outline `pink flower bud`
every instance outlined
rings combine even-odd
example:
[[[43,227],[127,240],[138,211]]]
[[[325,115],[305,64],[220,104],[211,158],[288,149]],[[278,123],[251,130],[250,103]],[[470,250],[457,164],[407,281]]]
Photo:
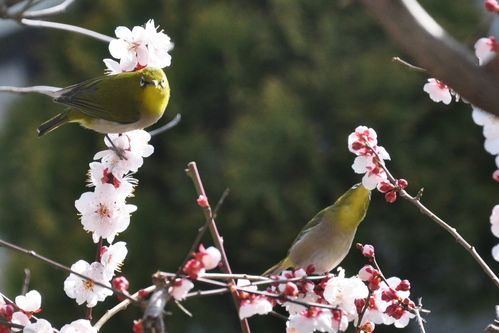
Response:
[[[394,302],[386,308],[385,313],[390,316],[396,319],[397,320],[401,318],[404,314],[406,312],[403,307],[399,306],[398,303],[399,302]]]
[[[380,289],[381,285],[381,279],[379,275],[375,275],[369,282],[368,284],[368,288],[373,291]]]
[[[367,301],[363,298],[358,298],[354,300],[354,305],[356,306],[356,310],[358,314],[362,313],[363,310],[365,306],[366,302]]]
[[[403,179],[398,179],[397,182],[398,187],[401,189],[405,189],[408,185],[408,184],[407,180]]]
[[[113,288],[122,291],[124,291],[128,289],[130,285],[128,281],[124,276],[120,276],[112,279],[112,284]]]
[[[499,12],[499,5],[497,1],[495,0],[487,0],[484,4],[486,10],[490,12]]]
[[[366,244],[362,247],[362,254],[366,257],[370,258],[374,257],[374,247],[372,245]]]
[[[142,319],[138,319],[140,320],[134,320],[133,324],[133,328],[132,328],[134,333],[143,333],[144,329],[143,328]]]
[[[363,281],[371,281],[376,274],[378,272],[370,265],[365,265],[359,272],[358,274],[359,278]]]
[[[495,170],[492,176],[495,181],[498,182],[499,182],[499,169],[497,170]]]
[[[313,274],[316,270],[316,269],[315,265],[311,264],[310,265],[309,264],[305,270],[307,274],[308,275]]]
[[[410,290],[410,282],[407,280],[402,280],[396,288],[396,290],[402,291],[406,291]]]
[[[399,296],[396,290],[390,287],[385,289],[382,292],[382,300],[387,301],[398,300],[399,298]]]
[[[14,306],[11,304],[8,304],[0,306],[0,315],[4,317],[6,320],[10,321],[14,312],[15,312]]]
[[[198,205],[202,207],[202,208],[206,208],[210,206],[209,205],[208,200],[206,196],[200,195],[198,199],[197,200]]]
[[[149,292],[143,289],[141,289],[137,292],[139,293],[139,297],[142,299],[146,299],[148,297],[149,293]]]
[[[381,193],[386,193],[395,189],[395,187],[390,181],[386,180],[382,180],[382,181],[378,183],[377,188]]]
[[[112,287],[116,289],[127,295],[129,295],[129,294],[127,290],[129,287],[129,283],[127,279],[125,277],[121,276],[122,277],[117,277],[113,279],[112,280]],[[122,301],[126,299],[126,297],[120,294],[117,295],[118,300]]]
[[[200,261],[195,259],[190,259],[185,265],[183,269],[183,272],[190,276],[193,279],[197,279],[199,275],[204,273],[205,271],[204,265]]]
[[[396,201],[397,197],[397,193],[395,192],[389,192],[385,194],[385,199],[388,203],[392,203]]]

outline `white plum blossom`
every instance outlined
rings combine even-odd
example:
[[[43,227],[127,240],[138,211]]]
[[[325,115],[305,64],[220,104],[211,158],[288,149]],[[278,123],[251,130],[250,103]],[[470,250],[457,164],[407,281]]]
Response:
[[[145,27],[146,33],[149,39],[149,42],[147,46],[148,50],[148,66],[162,68],[167,67],[171,65],[171,56],[168,52],[172,50],[174,45],[171,41],[170,37],[161,31],[158,32],[153,20],[151,19],[146,23]]]
[[[19,311],[12,313],[12,317],[10,321],[14,324],[25,326],[29,324],[31,324],[29,317],[23,312]],[[11,330],[15,332],[22,330],[19,328],[14,328],[14,326]]]
[[[369,190],[373,190],[377,185],[379,183],[387,178],[386,172],[375,161],[376,159],[372,156],[367,155],[363,156],[357,156],[354,161],[352,168],[355,172],[360,174],[364,174],[362,181],[364,187]]]
[[[35,323],[31,323],[25,326],[23,330],[23,333],[53,333],[53,329],[51,325],[47,320],[43,319],[38,319]]]
[[[194,286],[194,284],[189,279],[185,278],[181,278],[176,280],[173,287],[170,288],[170,293],[174,298],[176,300],[183,300],[185,299],[187,294]]]
[[[241,301],[239,311],[239,318],[242,319],[250,317],[256,314],[264,315],[272,311],[272,306],[268,299],[260,295],[253,295],[248,299]]]
[[[107,247],[105,251],[101,257],[101,263],[104,267],[105,274],[111,279],[115,271],[119,271],[122,264],[128,252],[126,246],[126,242],[121,241]]]
[[[499,261],[499,244],[495,245],[492,249],[492,253],[494,260]]]
[[[139,168],[143,165],[143,157],[149,157],[154,151],[154,147],[148,144],[148,143],[151,138],[150,134],[143,130],[136,130],[121,134],[111,134],[107,135],[111,138],[112,143],[106,139],[105,141],[106,145],[112,149],[107,150],[96,153],[93,160],[97,160],[101,159],[102,164],[106,167],[108,167],[111,172],[118,177],[120,177],[130,172],[137,172]],[[122,155],[121,157],[116,154],[115,148],[119,149]]]
[[[75,201],[75,206],[81,215],[81,222],[85,230],[92,233],[93,240],[96,244],[101,237],[108,240],[111,244],[116,234],[126,230],[130,222],[130,214],[138,208],[134,205],[126,204],[123,196],[112,184],[105,184],[96,187],[94,192],[84,192],[79,199]]]
[[[238,290],[246,291],[248,292],[255,291],[259,290],[257,286],[252,284],[248,279],[239,279],[236,281],[236,285],[238,288]]]
[[[26,312],[36,312],[40,309],[41,305],[41,296],[39,292],[35,290],[32,290],[25,294],[27,295],[21,295],[16,297],[15,300],[16,305],[21,309]]]
[[[92,327],[92,326],[89,320],[84,319],[80,319],[75,321],[74,321],[70,324],[68,324],[62,327],[59,333],[97,333],[98,331],[96,328]]]
[[[490,217],[491,229],[493,235],[499,238],[499,205],[496,205],[493,209]]]
[[[327,309],[310,308],[297,314],[290,315],[286,324],[286,333],[302,333],[325,332],[338,332],[338,322],[333,322],[333,318],[334,314],[331,310]],[[345,320],[341,320],[340,330],[343,331],[348,326],[348,322]]]
[[[120,26],[115,29],[116,39],[112,40],[109,45],[109,51],[113,57],[120,60],[120,65],[123,71],[132,71],[137,67],[144,67],[147,65],[148,57],[147,42],[148,44],[148,37],[144,28],[140,26],[135,26],[131,31],[128,27]]]
[[[71,266],[71,270],[88,277],[93,280],[92,281],[85,279],[72,273],[64,282],[64,290],[68,297],[75,299],[78,305],[80,305],[86,302],[88,307],[94,307],[99,301],[103,301],[108,296],[113,295],[111,290],[95,284],[93,281],[96,281],[110,287],[111,285],[104,271],[104,266],[100,263],[95,262],[90,264],[83,260],[80,260]]]
[[[312,292],[302,293],[295,297],[292,297],[288,296],[290,299],[306,303],[317,303],[320,298],[320,296],[315,293],[311,291]],[[297,314],[307,309],[304,305],[300,304],[291,301],[287,301],[282,304],[282,305],[290,315],[291,315]]]
[[[368,289],[366,286],[358,276],[354,276],[346,279],[344,270],[341,270],[338,276],[332,278],[328,281],[324,290],[323,298],[332,305],[336,305],[337,306],[347,313],[348,320],[352,320],[357,317],[357,313],[355,303],[355,299],[366,298],[368,294]]]
[[[173,44],[170,38],[162,31],[158,31],[154,24],[154,20],[150,19],[144,26],[136,26],[131,30],[126,27],[120,26],[115,29],[115,34],[117,38],[111,41],[109,45],[109,51],[114,58],[119,59],[119,62],[112,59],[103,59],[106,65],[110,74],[117,74],[123,72],[135,71],[147,67],[154,67],[163,68],[171,65],[171,56],[168,52],[172,50]]]
[[[472,116],[474,122],[478,125],[483,126],[483,134],[485,138],[484,146],[486,151],[493,155],[499,154],[499,117],[484,111],[472,105],[473,109]]]
[[[430,78],[426,84],[424,85],[423,90],[428,93],[431,99],[435,102],[442,102],[447,105],[452,101],[452,95],[449,87],[442,82],[434,78]]]
[[[484,65],[490,61],[491,59],[495,57],[499,45],[496,41],[495,37],[491,37],[487,38],[481,38],[476,42],[474,46],[475,50],[475,54],[479,60],[479,65]]]
[[[203,264],[205,269],[208,270],[215,269],[213,268],[217,267],[221,259],[221,254],[219,250],[215,247],[212,246],[207,248],[203,254],[204,254],[201,259],[201,261]]]
[[[353,133],[350,134],[348,138],[348,149],[352,152],[357,155],[352,166],[355,173],[364,174],[362,181],[364,187],[369,190],[376,188],[377,184],[387,178],[386,173],[382,166],[384,166],[384,160],[389,160],[390,156],[384,147],[377,145],[377,135],[374,129],[363,126],[358,126]]]

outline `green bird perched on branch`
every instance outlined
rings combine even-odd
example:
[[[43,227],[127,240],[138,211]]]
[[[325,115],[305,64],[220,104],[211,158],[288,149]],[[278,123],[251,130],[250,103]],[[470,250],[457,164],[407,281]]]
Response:
[[[315,273],[325,273],[330,271],[340,264],[349,251],[356,231],[358,226],[363,220],[366,214],[370,201],[371,191],[367,189],[360,183],[355,185],[340,197],[333,205],[326,208],[319,212],[301,231],[291,246],[286,257],[280,262],[263,273],[264,276],[274,275],[278,275],[285,269],[290,267],[295,268],[306,268],[312,264],[315,266]]]
[[[121,133],[145,128],[155,123],[161,118],[168,103],[170,95],[170,88],[165,74],[161,68],[147,67],[138,71],[98,77],[55,91],[54,102],[65,105],[68,109],[39,126],[38,131],[40,137],[67,123],[77,122],[86,128],[102,133]]]

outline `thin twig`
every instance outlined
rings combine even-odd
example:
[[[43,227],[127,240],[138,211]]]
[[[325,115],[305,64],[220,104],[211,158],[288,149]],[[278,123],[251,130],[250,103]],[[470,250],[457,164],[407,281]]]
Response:
[[[115,39],[106,35],[95,32],[91,30],[72,25],[62,23],[45,21],[22,18],[19,22],[24,25],[32,27],[41,28],[50,28],[72,32],[88,36],[108,43]]]
[[[98,330],[110,319],[116,314],[121,311],[127,309],[128,305],[132,303],[132,299],[126,299],[107,311],[106,312],[96,323],[93,327]],[[153,285],[148,287],[142,290],[149,293],[155,290],[156,286]],[[130,296],[133,299],[137,300],[139,296],[139,292],[137,292]]]
[[[149,131],[150,136],[154,136],[164,132],[172,128],[177,125],[180,121],[181,119],[181,115],[179,114],[177,114],[170,122],[163,126],[151,131]]]
[[[232,273],[230,267],[223,245],[223,239],[218,232],[217,226],[213,217],[211,208],[209,205],[203,209],[204,214],[207,222],[214,242],[216,246],[221,253],[221,264],[222,262],[221,270],[225,273],[230,274]],[[202,196],[208,198],[204,190],[202,182],[195,162],[190,162],[186,171],[188,176],[192,179],[198,196]],[[249,333],[250,331],[249,325],[247,319],[242,319],[240,322],[241,328],[244,333]],[[239,311],[240,301],[236,291],[231,292],[234,303],[238,313]],[[229,282],[229,285],[235,286],[235,282],[232,278]]]
[[[393,56],[392,61],[401,63],[402,64],[408,69],[423,72],[427,72],[427,70],[423,68],[419,67],[416,66],[409,63],[398,57],[394,57]]]
[[[499,279],[491,269],[485,262],[477,252],[474,246],[472,246],[459,234],[457,230],[449,225],[432,212],[426,207],[417,199],[411,196],[404,190],[400,190],[399,193],[401,197],[409,201],[415,205],[419,209],[421,213],[429,217],[454,237],[456,241],[466,249],[489,277],[494,283],[499,288]]]
[[[25,249],[8,242],[0,239],[0,246],[4,246],[11,249],[26,255],[33,257],[46,263],[56,268],[73,274],[93,283],[94,284],[103,288],[111,290],[115,293],[126,298],[130,298],[130,296],[125,294],[121,291],[116,289],[101,282],[95,280],[83,274],[77,272],[66,266],[38,254],[34,251]]]
[[[421,213],[429,217],[454,237],[456,241],[466,249],[498,288],[499,286],[499,279],[496,275],[476,251],[475,247],[471,246],[457,231],[456,229],[452,227],[436,215],[420,202],[420,199],[422,195],[422,190],[419,191],[417,196],[413,197],[407,193],[404,189],[399,189],[399,195],[413,204],[419,209]],[[393,185],[397,184],[396,180],[387,168],[377,152],[370,145],[366,137],[366,145],[375,155],[380,162],[379,164],[387,174],[387,178]]]
[[[22,17],[30,19],[41,18],[43,17],[57,15],[65,12],[66,10],[75,0],[66,0],[60,4],[56,5],[52,7],[40,10],[26,11],[22,13]]]
[[[0,86],[0,92],[10,92],[23,94],[26,93],[37,93],[46,95],[53,98],[57,96],[56,91],[60,90],[62,88],[50,86],[40,86],[22,87],[4,86]]]
[[[417,306],[412,313],[413,313],[416,315],[416,319],[418,324],[418,327],[421,333],[425,333],[424,322],[424,321],[422,318],[420,313],[422,309],[422,300],[420,297],[418,300],[418,304]]]

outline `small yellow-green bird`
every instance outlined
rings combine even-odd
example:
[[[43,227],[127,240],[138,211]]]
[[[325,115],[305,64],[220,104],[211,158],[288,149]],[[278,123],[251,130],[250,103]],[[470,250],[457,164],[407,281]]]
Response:
[[[263,273],[264,276],[274,275],[278,275],[284,270],[288,268],[301,268],[305,269],[311,264],[315,265],[315,273],[320,274],[325,273],[330,271],[340,264],[349,251],[358,226],[363,220],[366,214],[369,204],[371,191],[367,189],[360,183],[355,185],[340,197],[333,205],[326,208],[319,212],[301,231],[289,249],[287,257]]]
[[[100,133],[120,133],[145,128],[155,123],[161,118],[168,103],[170,95],[170,88],[165,74],[161,68],[147,67],[134,72],[126,72],[114,75],[104,76],[82,82],[56,91],[53,101],[64,105],[69,108],[39,126],[38,131],[40,137],[64,124],[76,122],[87,128]]]

